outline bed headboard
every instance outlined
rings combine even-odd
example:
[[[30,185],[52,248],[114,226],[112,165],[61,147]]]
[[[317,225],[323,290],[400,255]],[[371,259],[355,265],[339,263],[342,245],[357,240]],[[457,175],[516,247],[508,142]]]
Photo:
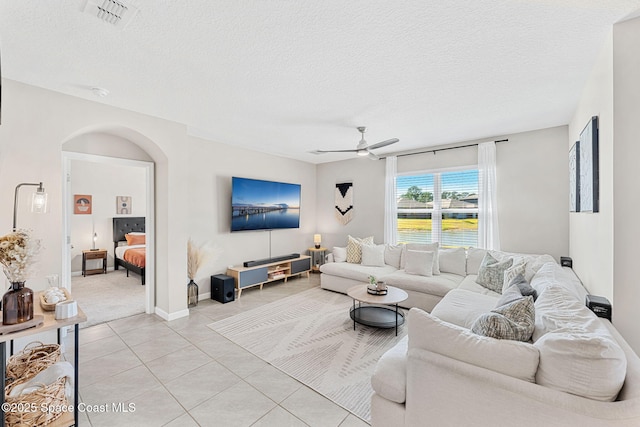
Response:
[[[114,243],[125,240],[125,234],[132,232],[145,232],[145,217],[113,217],[113,239]]]

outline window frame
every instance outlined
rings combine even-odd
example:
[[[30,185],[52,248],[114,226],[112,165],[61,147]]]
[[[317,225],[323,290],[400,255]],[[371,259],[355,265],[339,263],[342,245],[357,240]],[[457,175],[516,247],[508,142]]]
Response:
[[[412,213],[421,214],[430,214],[432,223],[431,228],[431,243],[436,242],[442,242],[442,219],[443,213],[449,213],[454,214],[463,213],[467,214],[471,213],[475,213],[477,218],[479,215],[479,208],[459,209],[442,209],[442,173],[474,171],[479,171],[478,164],[469,165],[425,170],[402,172],[396,174],[396,217],[400,214]],[[402,209],[397,207],[397,198],[399,197],[397,183],[399,177],[408,176],[419,176],[422,175],[433,175],[433,208],[424,208]],[[455,246],[459,248],[464,246]]]

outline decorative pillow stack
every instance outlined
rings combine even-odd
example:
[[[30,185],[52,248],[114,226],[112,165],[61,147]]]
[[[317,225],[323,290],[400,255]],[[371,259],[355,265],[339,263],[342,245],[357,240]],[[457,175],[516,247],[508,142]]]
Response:
[[[473,333],[498,339],[504,339],[522,341],[530,341],[535,325],[535,314],[533,298],[531,296],[523,297],[517,285],[513,285],[506,290],[498,301],[496,307],[491,312],[481,315],[474,323],[471,328]]]
[[[362,245],[374,245],[373,236],[368,237],[364,238],[356,238],[349,235],[348,238],[347,250],[347,254],[346,261],[349,263],[353,263],[360,264],[362,261]]]

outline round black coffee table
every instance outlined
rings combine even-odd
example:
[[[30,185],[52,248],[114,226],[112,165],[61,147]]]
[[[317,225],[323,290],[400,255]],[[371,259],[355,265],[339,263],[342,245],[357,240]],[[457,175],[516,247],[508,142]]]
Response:
[[[405,319],[403,313],[398,310],[398,304],[408,298],[408,294],[404,290],[390,286],[387,286],[387,295],[375,295],[367,293],[367,285],[358,285],[348,289],[347,293],[353,300],[353,306],[350,311],[350,316],[354,323],[354,331],[357,323],[368,326],[380,328],[394,328],[397,336],[398,326],[403,324]],[[384,307],[389,305],[394,307]]]

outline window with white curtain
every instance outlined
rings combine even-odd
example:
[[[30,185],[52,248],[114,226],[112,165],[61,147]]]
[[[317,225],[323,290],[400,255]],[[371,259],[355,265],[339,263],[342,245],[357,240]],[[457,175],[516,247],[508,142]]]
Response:
[[[396,181],[397,221],[397,243],[426,243],[439,242],[441,247],[463,247],[478,246],[478,169],[475,167],[462,169],[424,172],[398,175]]]

